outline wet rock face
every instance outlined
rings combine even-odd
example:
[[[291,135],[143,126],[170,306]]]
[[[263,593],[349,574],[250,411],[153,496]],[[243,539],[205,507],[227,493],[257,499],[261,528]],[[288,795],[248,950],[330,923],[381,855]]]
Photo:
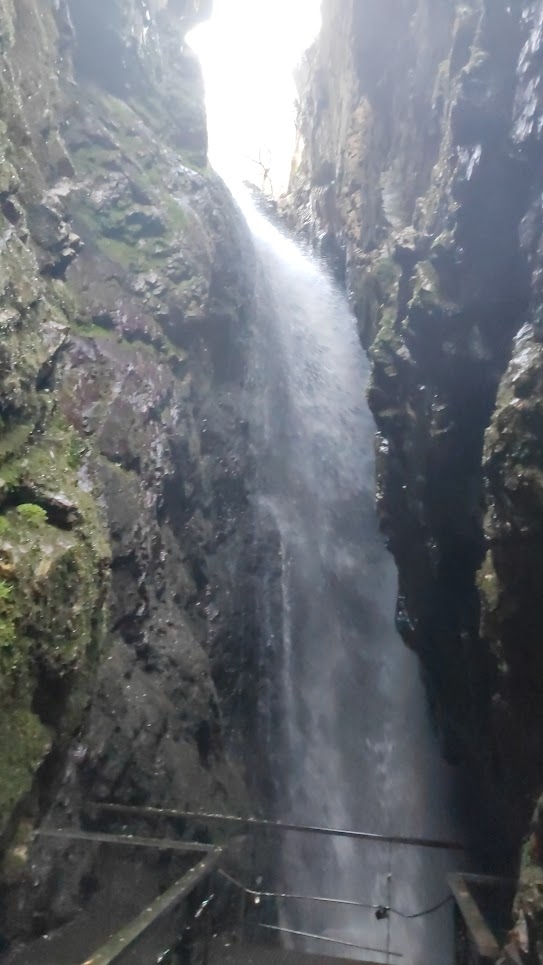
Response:
[[[300,68],[299,154],[289,200],[291,225],[318,248],[347,286],[373,366],[369,398],[378,426],[378,500],[383,525],[399,567],[398,625],[407,643],[420,653],[434,713],[447,756],[468,768],[484,813],[471,813],[478,845],[500,840],[499,862],[515,854],[543,782],[541,743],[543,738],[540,592],[543,546],[540,517],[541,431],[541,144],[543,9],[541,3],[483,0],[452,4],[412,0],[392,5],[325,0],[323,33]]]
[[[244,795],[241,779],[227,755],[226,733],[239,681],[237,657],[251,621],[250,596],[244,590],[248,525],[246,490],[250,473],[243,414],[245,347],[252,302],[252,249],[242,221],[224,186],[208,167],[201,77],[182,36],[210,7],[196,0],[91,3],[74,0],[0,0],[1,113],[0,122],[0,275],[0,680],[2,745],[0,749],[0,834],[5,851],[2,932],[9,935],[50,927],[75,912],[93,856],[80,850],[68,876],[57,874],[67,851],[27,845],[31,825],[47,813],[57,825],[78,822],[80,807],[89,799],[237,809]]]
[[[66,0],[68,13],[74,28],[73,54],[76,76],[118,97],[136,101],[140,110],[144,109],[156,118],[161,116],[164,123],[162,138],[180,149],[191,151],[194,158],[206,164],[207,134],[202,80],[198,62],[183,40],[185,34],[210,12],[211,4],[188,0],[180,0],[176,3],[160,0],[99,0],[91,5],[84,0]]]

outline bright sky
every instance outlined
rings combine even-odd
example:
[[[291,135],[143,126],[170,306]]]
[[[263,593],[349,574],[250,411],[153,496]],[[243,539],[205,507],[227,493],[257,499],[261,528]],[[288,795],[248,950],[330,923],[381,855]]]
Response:
[[[303,53],[316,37],[320,23],[320,0],[214,0],[214,12],[210,21],[198,27],[188,38],[201,59],[206,84],[211,163],[227,178],[240,177],[262,184],[262,169],[254,162],[260,159],[271,166],[271,176],[275,195],[286,188],[295,145],[294,104],[296,94],[293,72]]]

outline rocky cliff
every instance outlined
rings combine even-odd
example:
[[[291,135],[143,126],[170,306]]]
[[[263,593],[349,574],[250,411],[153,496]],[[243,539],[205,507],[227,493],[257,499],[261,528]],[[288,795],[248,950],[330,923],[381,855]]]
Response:
[[[245,338],[252,297],[251,248],[232,199],[207,164],[206,125],[200,72],[183,36],[208,11],[209,3],[188,0],[0,0],[0,684],[0,832],[9,898],[4,904],[4,930],[38,930],[68,916],[76,905],[88,862],[80,854],[76,871],[59,879],[54,851],[28,850],[28,831],[52,808],[56,824],[70,822],[84,801],[95,798],[185,806],[239,807],[244,790],[226,752],[223,710],[232,711],[243,627],[250,618],[243,579],[248,458],[243,418]]]
[[[399,567],[398,625],[407,643],[420,653],[437,726],[449,759],[462,762],[470,778],[471,824],[481,859],[504,867],[513,862],[543,783],[543,617],[540,605],[543,569],[542,499],[543,363],[541,316],[542,283],[543,3],[532,0],[323,0],[323,32],[300,68],[299,150],[291,185],[291,224],[328,258],[334,272],[346,283],[373,368],[369,397],[378,427],[378,499],[382,523]],[[536,815],[531,843],[527,847],[518,911],[526,912],[529,931],[541,916],[540,822]]]

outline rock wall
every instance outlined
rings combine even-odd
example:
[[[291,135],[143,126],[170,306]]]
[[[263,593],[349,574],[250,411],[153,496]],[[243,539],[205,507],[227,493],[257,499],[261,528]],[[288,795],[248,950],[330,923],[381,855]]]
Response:
[[[252,248],[232,199],[207,164],[206,124],[200,70],[183,37],[211,5],[191,0],[0,0],[0,613],[0,833],[4,851],[3,927],[6,935],[48,927],[75,911],[88,862],[80,852],[63,879],[56,873],[66,851],[27,846],[33,824],[50,811],[57,826],[78,819],[79,805],[96,798],[187,807],[238,808],[243,804],[243,784],[227,753],[223,711],[234,713],[243,635],[251,620],[249,595],[244,590],[247,538],[246,485],[250,472],[243,413],[245,343],[252,299]]]
[[[542,103],[543,3],[505,0],[323,0],[323,32],[300,68],[299,149],[293,172],[288,208],[291,225],[321,251],[350,291],[362,338],[373,362],[369,399],[378,427],[378,500],[382,523],[399,567],[398,625],[407,643],[420,653],[436,723],[448,758],[463,763],[469,778],[467,796],[479,861],[503,867],[513,864],[543,782],[543,617],[539,601],[543,577],[542,484],[542,425],[543,357],[541,344],[542,252]],[[529,931],[541,916],[539,822],[536,814],[531,842],[527,847],[518,912],[526,911]]]

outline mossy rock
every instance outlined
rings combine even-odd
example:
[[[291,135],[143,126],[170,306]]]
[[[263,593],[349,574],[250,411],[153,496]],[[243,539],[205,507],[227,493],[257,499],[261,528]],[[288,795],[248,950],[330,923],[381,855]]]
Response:
[[[0,865],[0,874],[3,880],[9,887],[17,884],[24,879],[28,865],[29,853],[29,849],[33,839],[33,825],[31,821],[26,818],[20,821],[14,838]]]
[[[52,738],[51,733],[31,710],[31,697],[27,691],[25,700],[20,693],[16,699],[3,699],[0,711],[0,730],[2,737],[0,744],[0,834],[4,831],[8,820],[17,804],[31,789],[35,773],[51,748]]]
[[[3,735],[0,750],[0,834],[7,824],[18,801],[30,790],[35,774],[54,742],[68,735],[79,725],[89,674],[98,660],[102,639],[109,564],[109,547],[94,496],[80,485],[73,452],[81,448],[74,431],[56,421],[47,432],[33,439],[27,451],[4,465],[0,496],[5,500],[0,521],[0,723]],[[48,689],[63,682],[63,700],[53,707]],[[19,492],[27,497],[16,504]]]

